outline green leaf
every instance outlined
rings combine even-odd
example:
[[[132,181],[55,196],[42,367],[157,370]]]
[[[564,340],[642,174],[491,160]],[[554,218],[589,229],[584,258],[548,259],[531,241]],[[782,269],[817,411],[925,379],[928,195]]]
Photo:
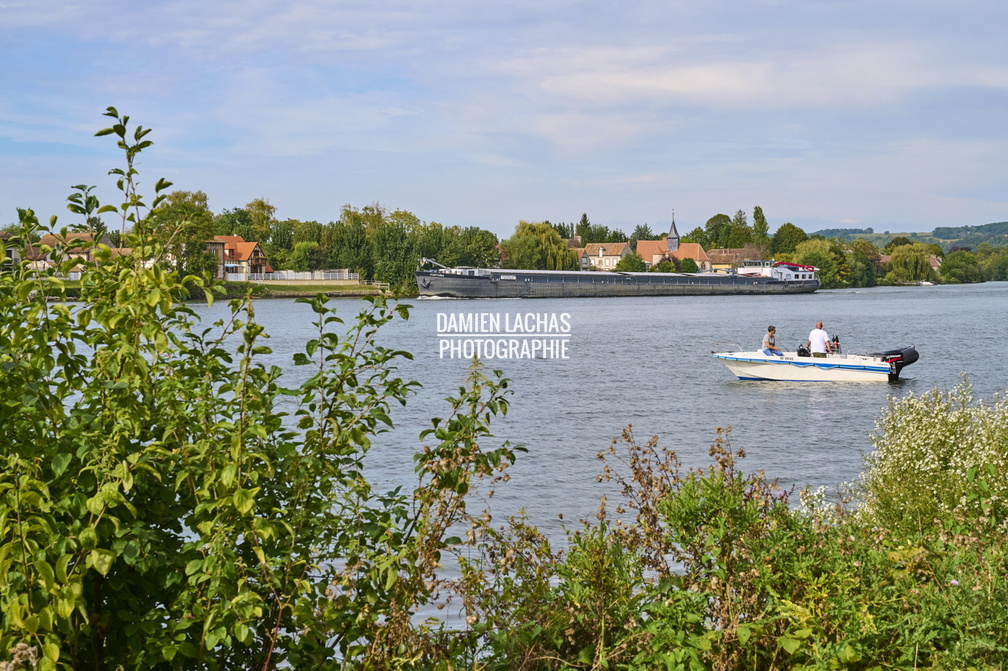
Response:
[[[58,662],[60,655],[60,650],[58,644],[51,642],[47,642],[42,644],[42,650],[44,658],[54,663]]]
[[[58,598],[55,602],[55,608],[58,616],[65,619],[70,617],[74,611],[75,601],[72,596]]]
[[[94,528],[90,527],[86,527],[80,531],[79,539],[83,549],[86,550],[96,547],[98,541],[97,534]]]
[[[233,500],[235,507],[241,515],[245,515],[251,510],[254,504],[254,490],[238,489],[233,496]]]
[[[100,548],[96,548],[89,554],[89,562],[102,576],[107,576],[111,569],[115,559],[115,554],[109,550]]]
[[[387,569],[384,583],[384,587],[386,591],[391,590],[398,580],[398,572],[394,566],[389,566]]]
[[[225,465],[221,472],[220,479],[222,485],[226,488],[230,488],[233,484],[236,476],[237,468],[235,464],[231,463]]]
[[[72,459],[72,455],[68,453],[57,453],[52,459],[52,466],[53,476],[57,478],[63,474],[68,466]]]
[[[46,591],[52,590],[55,584],[55,572],[48,562],[41,560],[35,562],[34,567]]]
[[[61,583],[65,583],[68,577],[67,568],[73,556],[69,554],[65,554],[57,560],[55,568],[55,578]]]
[[[751,631],[749,626],[745,624],[740,624],[737,630],[737,634],[739,641],[742,646],[745,646],[750,638],[751,634]]]
[[[242,623],[238,623],[235,627],[234,631],[235,637],[241,644],[247,645],[252,641],[252,633],[248,626]]]
[[[88,510],[94,515],[99,515],[104,511],[105,505],[105,498],[102,492],[100,492],[95,496],[89,498],[86,503]]]

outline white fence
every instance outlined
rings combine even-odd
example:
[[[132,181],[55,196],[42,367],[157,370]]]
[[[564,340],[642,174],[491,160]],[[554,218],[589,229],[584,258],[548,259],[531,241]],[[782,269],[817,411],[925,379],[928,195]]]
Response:
[[[228,279],[255,281],[271,280],[292,281],[345,280],[359,280],[359,273],[355,273],[345,269],[337,269],[335,270],[325,270],[301,272],[286,270],[280,270],[269,273],[251,273],[246,276],[242,274],[229,274]]]
[[[301,272],[286,270],[281,270],[270,273],[226,273],[225,280],[240,282],[249,281],[320,281],[330,280],[351,281],[359,281],[359,273],[355,273],[345,269],[325,270]]]

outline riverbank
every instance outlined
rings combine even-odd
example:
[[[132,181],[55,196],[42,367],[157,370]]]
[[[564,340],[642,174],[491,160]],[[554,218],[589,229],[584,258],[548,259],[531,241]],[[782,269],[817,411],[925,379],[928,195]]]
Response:
[[[236,297],[244,295],[249,286],[253,287],[253,295],[259,298],[290,298],[313,297],[321,293],[333,298],[352,298],[384,295],[391,296],[388,283],[380,283],[362,284],[355,280],[311,280],[293,281],[262,280],[249,282],[225,282],[228,297]]]
[[[332,298],[360,298],[374,296],[393,297],[394,293],[390,289],[387,283],[361,284],[357,282],[331,281],[310,281],[292,282],[274,281],[244,282],[224,281],[225,290],[224,299],[243,297],[249,287],[253,287],[253,295],[257,298],[290,298],[313,297],[321,293]],[[80,296],[80,280],[65,280],[65,297],[72,300],[78,300]],[[203,295],[200,289],[190,289],[191,298],[197,298]]]

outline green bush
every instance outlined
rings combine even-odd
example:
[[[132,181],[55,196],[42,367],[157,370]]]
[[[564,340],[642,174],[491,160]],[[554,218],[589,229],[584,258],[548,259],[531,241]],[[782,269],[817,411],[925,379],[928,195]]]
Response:
[[[463,635],[476,660],[486,669],[610,669],[1001,668],[1008,662],[1008,612],[999,605],[1008,595],[1008,529],[993,497],[994,469],[968,472],[969,492],[926,534],[899,534],[876,525],[846,499],[828,500],[805,492],[802,506],[791,506],[790,495],[760,473],[747,475],[739,467],[745,451],[731,448],[728,429],[720,432],[711,450],[712,466],[683,472],[675,453],[652,440],[638,445],[629,429],[601,456],[606,461],[601,479],[618,484],[624,497],[615,507],[604,501],[595,520],[569,532],[569,548],[554,553],[539,533],[519,519],[508,529],[479,528],[481,555],[465,564],[462,592],[471,627]],[[889,427],[892,441],[905,428]]]
[[[506,382],[476,366],[444,418],[435,418],[416,457],[417,483],[413,491],[375,492],[364,473],[372,440],[392,425],[391,406],[404,403],[417,385],[395,376],[395,363],[409,354],[380,346],[380,327],[409,313],[378,298],[346,325],[321,296],[307,300],[315,314],[316,333],[292,362],[309,370],[308,380],[295,389],[281,387],[279,369],[260,362],[269,349],[248,295],[231,303],[230,316],[212,325],[200,324],[182,286],[203,289],[208,300],[221,288],[198,277],[179,278],[156,262],[160,249],[145,237],[146,204],[135,188],[134,158],[151,143],[141,127],[129,138],[126,119],[110,108],[114,126],[98,134],[114,134],[127,155],[127,168],[117,171],[126,204],[119,211],[134,230],[126,239],[134,254],[115,258],[107,247],[91,247],[95,260],[82,273],[79,304],[67,303],[63,276],[80,262],[68,257],[52,270],[36,272],[24,264],[0,273],[0,427],[5,443],[0,475],[0,650],[37,657],[38,668],[402,668],[443,656],[431,626],[412,622],[415,611],[436,599],[440,554],[461,542],[447,531],[466,517],[465,497],[476,480],[496,478],[515,458],[511,448],[483,449],[492,416],[507,411]],[[29,240],[39,226],[31,210],[21,210],[22,239]]]
[[[865,458],[866,468],[861,482],[865,514],[877,524],[897,534],[924,533],[949,516],[962,502],[972,486],[968,475],[977,469],[990,468],[992,475],[988,480],[992,500],[1002,506],[1008,499],[1008,405],[1004,396],[996,396],[991,402],[975,401],[970,384],[964,380],[960,385],[945,391],[936,389],[926,393],[892,400],[878,421],[872,440],[875,450]]]

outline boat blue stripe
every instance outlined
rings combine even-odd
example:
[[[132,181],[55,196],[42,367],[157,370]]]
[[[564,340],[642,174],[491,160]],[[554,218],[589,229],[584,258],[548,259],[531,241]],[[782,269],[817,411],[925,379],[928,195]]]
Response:
[[[888,372],[890,369],[888,365],[864,365],[828,363],[821,363],[814,361],[796,361],[761,359],[757,359],[746,357],[739,357],[727,356],[715,354],[714,357],[723,360],[766,364],[796,366],[800,368],[809,367],[813,367],[824,370],[832,370],[836,369],[845,370],[853,370],[879,372]]]

